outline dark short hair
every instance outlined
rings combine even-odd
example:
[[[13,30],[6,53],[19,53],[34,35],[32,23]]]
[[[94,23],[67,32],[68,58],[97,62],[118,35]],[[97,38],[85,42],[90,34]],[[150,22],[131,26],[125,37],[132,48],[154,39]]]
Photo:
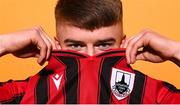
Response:
[[[56,24],[58,24],[60,22],[66,22],[70,24],[79,28],[90,30],[98,29],[99,28],[113,25],[117,23],[122,21],[122,5],[121,0],[59,0],[56,6],[55,11]]]

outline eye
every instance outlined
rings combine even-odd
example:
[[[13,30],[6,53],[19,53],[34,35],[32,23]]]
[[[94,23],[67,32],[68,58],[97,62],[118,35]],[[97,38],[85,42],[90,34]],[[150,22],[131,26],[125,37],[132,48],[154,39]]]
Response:
[[[110,47],[111,49],[112,43],[103,43],[96,46],[101,50],[108,50]]]
[[[69,46],[67,47],[73,50],[80,51],[78,50],[82,50],[80,49],[84,46],[80,44],[70,44],[66,46]]]

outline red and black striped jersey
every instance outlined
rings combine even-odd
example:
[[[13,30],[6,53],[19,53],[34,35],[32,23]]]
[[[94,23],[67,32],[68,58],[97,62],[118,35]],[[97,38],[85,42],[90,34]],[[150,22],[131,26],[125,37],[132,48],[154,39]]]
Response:
[[[145,75],[138,71],[132,69],[126,62],[125,53],[125,49],[116,49],[108,51],[92,56],[90,56],[71,51],[54,51],[49,61],[48,65],[44,68],[37,74],[25,80],[21,81],[11,81],[0,83],[0,103],[4,103],[39,104],[46,103],[51,104],[86,104],[84,103],[93,104],[137,104],[141,103],[145,104],[164,103],[180,103],[180,91],[173,86],[165,82],[153,79]]]

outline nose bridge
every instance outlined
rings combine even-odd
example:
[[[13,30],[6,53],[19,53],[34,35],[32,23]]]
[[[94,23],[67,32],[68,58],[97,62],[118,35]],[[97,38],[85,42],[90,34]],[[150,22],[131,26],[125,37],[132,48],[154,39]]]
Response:
[[[95,50],[93,46],[93,44],[92,46],[91,44],[87,46],[87,53],[88,55],[93,56],[95,54]]]

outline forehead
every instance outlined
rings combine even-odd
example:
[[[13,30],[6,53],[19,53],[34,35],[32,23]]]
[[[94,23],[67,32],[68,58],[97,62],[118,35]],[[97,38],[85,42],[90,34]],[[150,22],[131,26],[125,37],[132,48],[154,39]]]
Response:
[[[101,40],[109,38],[119,38],[123,35],[123,31],[122,24],[119,23],[108,27],[104,27],[97,29],[96,29],[92,31],[78,28],[78,27],[67,25],[68,24],[59,25],[55,28],[57,28],[57,36],[59,40],[73,39],[75,40],[86,41],[90,41]]]

